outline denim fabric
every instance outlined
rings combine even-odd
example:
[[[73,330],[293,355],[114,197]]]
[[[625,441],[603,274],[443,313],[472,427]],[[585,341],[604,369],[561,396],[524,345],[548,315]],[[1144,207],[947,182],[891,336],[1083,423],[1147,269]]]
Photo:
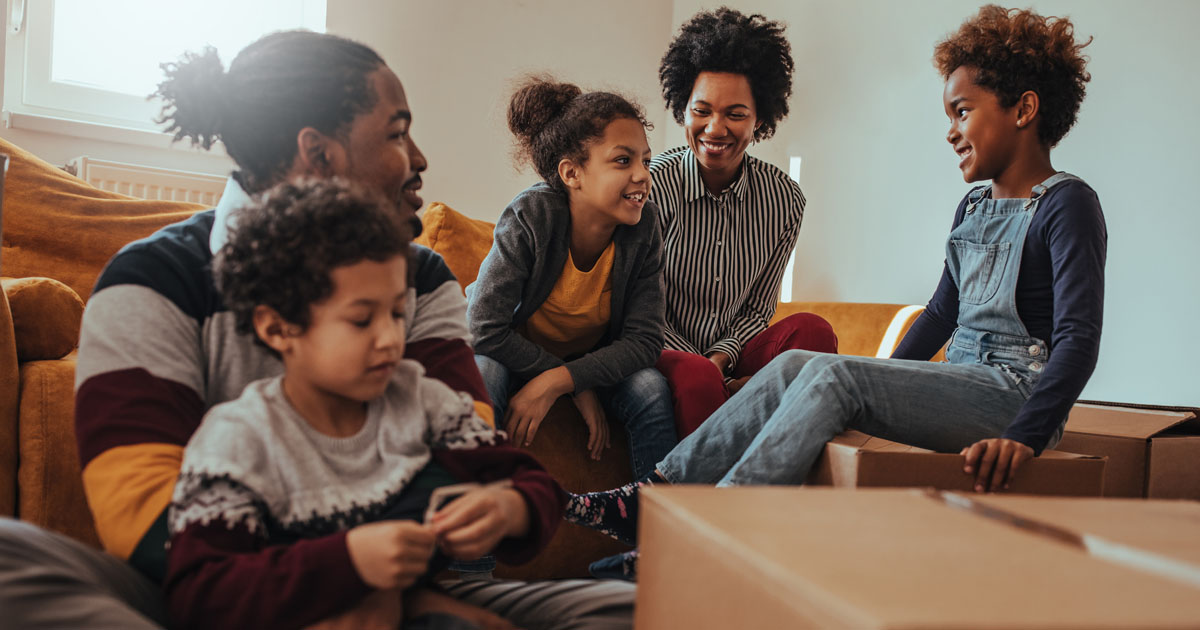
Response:
[[[829,438],[851,428],[886,439],[943,452],[955,452],[977,440],[1001,436],[1032,392],[1048,354],[1046,342],[1030,337],[1018,316],[1014,299],[1023,242],[1040,198],[1050,186],[1074,177],[1060,172],[1034,188],[1031,199],[987,199],[989,188],[973,191],[965,220],[950,234],[946,261],[961,292],[958,326],[951,338],[945,363],[828,355],[796,350],[780,355],[750,380],[745,387],[665,457],[657,469],[668,482],[727,485],[802,484]],[[1061,436],[1061,427],[1046,447],[1052,447]]]
[[[639,371],[615,385],[596,389],[597,395],[608,417],[619,419],[625,428],[630,446],[631,466],[635,478],[641,478],[654,470],[654,465],[676,445],[676,438],[671,393],[666,377],[652,367]],[[501,427],[511,394],[519,388],[508,369],[497,361],[482,355],[476,355],[476,362],[493,403],[497,426]]]

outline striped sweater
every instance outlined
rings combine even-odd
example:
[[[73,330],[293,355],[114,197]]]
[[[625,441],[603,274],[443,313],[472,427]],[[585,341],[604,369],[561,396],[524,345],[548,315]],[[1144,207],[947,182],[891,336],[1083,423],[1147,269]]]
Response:
[[[713,196],[704,185],[694,152],[684,145],[653,157],[650,167],[653,183],[650,199],[658,205],[663,236],[666,309],[665,348],[706,355],[718,350],[729,355],[735,365],[745,344],[767,327],[777,308],[783,274],[798,237],[806,201],[797,183],[776,167],[746,154],[738,177],[721,196]]]
[[[209,408],[239,396],[248,383],[282,373],[282,363],[248,336],[236,333],[233,314],[223,307],[210,270],[214,251],[222,245],[220,235],[210,243],[216,216],[232,216],[249,198],[235,185],[229,186],[216,210],[204,211],[123,248],[103,270],[84,313],[76,373],[76,433],[85,492],[102,543],[109,552],[128,561],[151,577],[160,580],[165,572],[166,514],[181,463],[184,446]],[[405,356],[421,363],[429,375],[471,396],[480,415],[489,421],[493,414],[468,341],[464,298],[452,273],[436,252],[413,245],[415,276],[406,305],[410,326]]]

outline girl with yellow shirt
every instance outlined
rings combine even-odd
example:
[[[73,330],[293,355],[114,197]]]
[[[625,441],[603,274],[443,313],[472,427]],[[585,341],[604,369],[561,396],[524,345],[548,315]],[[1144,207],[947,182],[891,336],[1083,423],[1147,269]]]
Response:
[[[496,416],[517,444],[530,445],[551,404],[562,395],[571,394],[589,430],[588,451],[594,460],[609,443],[606,416],[617,416],[628,432],[634,477],[647,475],[676,442],[670,387],[654,366],[663,346],[664,310],[662,242],[657,223],[658,208],[648,201],[651,184],[648,166],[651,154],[645,132],[648,124],[641,109],[618,94],[583,91],[576,86],[536,77],[523,84],[511,98],[507,124],[519,141],[522,154],[544,180],[520,193],[503,212],[495,229],[493,246],[482,264],[477,281],[467,288],[469,326],[474,337],[477,362],[494,405]]]

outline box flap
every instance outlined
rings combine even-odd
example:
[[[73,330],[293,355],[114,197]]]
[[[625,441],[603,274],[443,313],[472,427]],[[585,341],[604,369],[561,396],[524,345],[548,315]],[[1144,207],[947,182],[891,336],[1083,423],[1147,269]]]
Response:
[[[1144,440],[1173,427],[1197,419],[1197,411],[1190,409],[1142,409],[1130,407],[1077,403],[1071,410],[1066,426],[1066,431],[1096,435],[1134,438]]]
[[[780,618],[772,627],[941,628],[1038,628],[1194,627],[1200,616],[1198,589],[1168,578],[1100,560],[1053,539],[933,501],[918,491],[892,490],[843,491],[818,488],[744,488],[656,487],[643,493],[643,540],[638,603],[702,619],[710,597],[718,597],[726,580],[752,580],[764,596],[792,602],[794,618]],[[746,571],[721,571],[693,581],[697,589],[710,585],[711,594],[676,588],[671,576],[685,569],[691,556],[720,556],[725,565],[745,567]],[[1129,502],[1128,519],[1135,524],[1142,515],[1135,502]],[[742,601],[741,606],[755,608],[755,601]]]

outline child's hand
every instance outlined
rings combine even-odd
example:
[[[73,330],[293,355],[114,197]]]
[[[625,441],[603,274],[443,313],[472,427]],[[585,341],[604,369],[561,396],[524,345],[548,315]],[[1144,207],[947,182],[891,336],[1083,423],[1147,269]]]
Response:
[[[505,428],[514,444],[521,446],[529,446],[546,415],[557,398],[573,390],[574,386],[573,380],[566,368],[561,366],[542,373],[530,381],[515,394],[510,400],[505,420]]]
[[[603,449],[611,446],[608,425],[605,414],[594,391],[588,390],[574,396],[574,401],[588,428],[589,436],[587,447],[592,460],[599,460]]]
[[[524,536],[529,530],[528,508],[523,495],[511,488],[492,485],[475,489],[464,494],[435,513],[432,520],[432,526],[440,545],[447,555],[460,560],[476,559],[492,551],[503,538]]]
[[[394,630],[400,627],[402,620],[402,595],[398,589],[376,591],[368,595],[353,608],[335,616],[327,618],[313,625],[309,626],[304,630]]]
[[[975,492],[994,491],[1008,487],[1020,465],[1034,456],[1033,448],[1014,440],[1000,438],[981,440],[970,446],[964,448],[959,453],[965,456],[964,470],[967,474],[976,473]]]
[[[347,533],[346,542],[352,562],[364,582],[377,589],[405,588],[412,585],[426,570],[435,548],[436,537],[432,527],[409,521],[384,521],[357,526]]]

